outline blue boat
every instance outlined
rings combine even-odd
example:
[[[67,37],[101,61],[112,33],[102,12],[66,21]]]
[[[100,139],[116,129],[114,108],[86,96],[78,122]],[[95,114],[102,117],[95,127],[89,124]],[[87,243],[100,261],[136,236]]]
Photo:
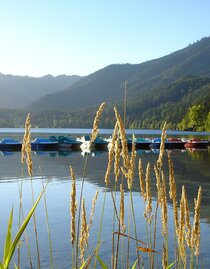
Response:
[[[60,136],[56,137],[50,137],[53,138],[58,142],[58,150],[63,151],[75,150],[79,150],[80,148],[80,146],[82,142],[78,141],[76,138],[69,136],[68,137],[64,136]]]
[[[31,143],[31,149],[34,151],[42,151],[53,150],[57,150],[58,145],[58,141],[55,140],[51,138],[38,138],[34,139]]]
[[[20,141],[10,138],[2,138],[4,139],[0,140],[0,150],[3,151],[20,151],[22,146],[22,143]]]

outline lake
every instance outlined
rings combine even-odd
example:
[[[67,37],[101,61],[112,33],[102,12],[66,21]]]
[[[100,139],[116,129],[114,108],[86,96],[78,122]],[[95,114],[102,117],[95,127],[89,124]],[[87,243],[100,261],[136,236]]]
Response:
[[[46,196],[51,234],[54,268],[64,269],[65,268],[71,268],[72,256],[71,252],[70,223],[70,204],[71,182],[69,174],[69,166],[73,166],[77,180],[77,199],[79,199],[79,194],[82,180],[84,163],[87,157],[87,170],[85,175],[84,194],[88,221],[91,209],[92,199],[98,189],[99,195],[93,220],[93,224],[90,231],[89,246],[90,254],[93,252],[97,244],[97,239],[104,197],[106,192],[106,200],[100,247],[99,255],[106,263],[110,269],[112,250],[112,232],[118,229],[117,221],[115,220],[113,225],[113,204],[110,192],[105,186],[104,177],[107,166],[108,155],[106,151],[100,152],[94,152],[88,156],[83,156],[80,151],[74,152],[33,152],[33,186],[36,198],[42,190],[42,183],[49,182],[46,191]],[[174,164],[176,182],[178,191],[178,200],[180,197],[182,184],[186,186],[191,214],[193,214],[194,203],[193,199],[196,198],[199,185],[203,186],[203,192],[201,212],[201,246],[199,262],[199,268],[209,268],[210,260],[209,250],[210,242],[210,150],[204,150],[191,151],[185,150],[181,151],[177,150],[171,152],[171,156]],[[11,208],[14,207],[13,235],[17,231],[19,199],[18,185],[23,178],[23,199],[24,215],[28,212],[32,206],[31,191],[31,181],[25,169],[22,177],[22,168],[20,160],[21,157],[20,152],[5,152],[0,155],[0,223],[1,227],[0,234],[0,249],[2,254],[7,224]],[[41,264],[41,268],[50,268],[49,249],[48,237],[44,204],[44,199],[42,199],[36,210],[37,228],[38,232]],[[136,170],[133,186],[133,198],[137,227],[138,239],[148,242],[145,228],[144,211],[144,203],[139,193],[139,185],[138,174]],[[152,168],[158,157],[158,152],[154,151],[138,151],[136,163],[141,158],[145,169],[148,162],[150,162]],[[37,268],[35,241],[32,219],[27,229],[28,238],[30,246],[30,250],[34,267]],[[172,223],[173,213],[171,201],[168,198],[169,234],[169,253],[173,253],[174,243],[173,245],[174,228]],[[119,251],[119,268],[126,268],[126,252],[127,242],[125,238],[121,243],[125,247]],[[21,268],[30,268],[28,260],[27,251],[24,240],[21,246]],[[158,216],[156,252],[162,252],[162,242],[160,216]],[[154,173],[151,173],[151,187],[153,203],[153,211],[157,199],[156,192],[156,183],[154,177]],[[129,193],[125,190],[125,221],[128,229],[129,199]],[[136,259],[135,242],[130,241],[130,265],[132,265]],[[160,268],[161,262],[161,255],[155,253],[155,260],[156,268]],[[146,268],[148,268],[148,260],[147,253],[141,253]],[[165,153],[164,158],[164,164],[166,171],[166,178],[168,178],[167,171],[168,170],[167,157]],[[134,236],[133,226],[131,221],[130,234]],[[116,194],[117,207],[119,204],[119,191]],[[168,260],[174,261],[172,254]],[[13,137],[18,135],[13,133]],[[112,184],[114,189],[114,184],[112,179]]]

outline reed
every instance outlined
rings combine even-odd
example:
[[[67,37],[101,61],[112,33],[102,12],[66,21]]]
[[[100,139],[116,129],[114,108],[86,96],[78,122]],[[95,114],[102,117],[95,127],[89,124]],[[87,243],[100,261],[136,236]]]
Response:
[[[21,152],[22,150],[21,161],[23,166],[25,161],[26,162],[28,173],[30,177],[31,187],[32,200],[33,206],[35,203],[34,193],[32,177],[33,175],[33,164],[32,160],[31,141],[31,131],[30,114],[28,114],[26,119],[25,126],[25,132],[23,140],[22,148]],[[38,238],[38,234],[36,222],[36,216],[34,211],[33,218],[34,226],[34,230],[36,241],[37,261],[37,268],[39,269],[41,268],[40,259],[39,243]]]

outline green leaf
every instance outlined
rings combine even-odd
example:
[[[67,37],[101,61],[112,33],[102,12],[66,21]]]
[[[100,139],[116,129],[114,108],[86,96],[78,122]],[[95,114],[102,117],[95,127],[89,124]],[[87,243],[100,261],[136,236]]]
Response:
[[[166,269],[169,269],[173,267],[173,266],[176,262],[175,260],[174,262],[169,265],[168,265]]]
[[[47,186],[47,183],[46,185],[36,201],[34,205],[28,214],[19,230],[16,235],[14,240],[11,246],[5,262],[3,262],[4,268],[7,269],[8,269],[10,262],[15,250],[17,245],[18,245],[20,237],[21,237],[29,222],[40,200]]]
[[[14,268],[17,269],[19,268],[17,266],[14,262]]]
[[[132,269],[135,269],[136,265],[138,261],[138,258],[134,263],[132,267]]]
[[[96,257],[100,264],[103,269],[108,269],[108,268],[101,258],[97,255],[96,256]]]
[[[9,219],[8,224],[7,233],[4,246],[3,264],[4,264],[6,260],[9,253],[12,242],[12,230],[13,214],[13,208],[12,208]]]

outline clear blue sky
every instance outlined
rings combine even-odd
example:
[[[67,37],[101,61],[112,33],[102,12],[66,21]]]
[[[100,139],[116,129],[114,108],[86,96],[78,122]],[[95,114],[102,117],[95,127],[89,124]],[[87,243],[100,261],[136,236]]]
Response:
[[[57,75],[61,74],[74,75],[87,75],[112,63],[140,63],[152,59],[160,57],[185,47],[189,44],[210,35],[210,0],[204,0],[144,0],[54,0],[0,0],[0,73],[36,76],[42,76],[48,74]]]

